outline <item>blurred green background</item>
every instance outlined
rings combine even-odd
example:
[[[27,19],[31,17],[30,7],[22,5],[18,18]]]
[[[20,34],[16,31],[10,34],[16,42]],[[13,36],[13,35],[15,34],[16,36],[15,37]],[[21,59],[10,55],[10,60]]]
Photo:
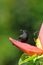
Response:
[[[30,35],[30,41],[29,42],[33,43],[33,35],[34,31],[39,31],[41,25],[43,21],[43,0],[0,0],[0,65],[19,65],[17,63],[21,55],[21,52],[17,47],[13,46],[9,40],[9,37],[11,37],[15,39],[19,36],[20,32],[18,31],[21,29],[25,29],[29,31]]]

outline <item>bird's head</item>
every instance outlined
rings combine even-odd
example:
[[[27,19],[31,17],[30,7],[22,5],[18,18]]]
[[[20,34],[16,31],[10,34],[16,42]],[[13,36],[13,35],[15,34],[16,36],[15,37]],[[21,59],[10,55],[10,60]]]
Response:
[[[27,33],[27,30],[20,29],[20,32],[23,33]]]

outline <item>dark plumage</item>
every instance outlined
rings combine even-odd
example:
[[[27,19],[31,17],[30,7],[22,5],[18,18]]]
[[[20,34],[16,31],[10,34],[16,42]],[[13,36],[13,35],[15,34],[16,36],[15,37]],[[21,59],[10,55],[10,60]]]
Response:
[[[27,31],[25,30],[20,30],[22,33],[18,38],[19,41],[23,42],[27,42],[28,38],[28,36],[29,36]]]

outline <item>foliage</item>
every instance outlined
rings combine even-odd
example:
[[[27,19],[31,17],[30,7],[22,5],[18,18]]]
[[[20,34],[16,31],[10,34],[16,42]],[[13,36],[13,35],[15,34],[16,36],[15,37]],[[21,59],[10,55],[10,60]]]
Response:
[[[43,65],[43,55],[39,56],[35,55],[29,56],[28,55],[24,53],[24,55],[23,53],[19,61],[18,65]]]

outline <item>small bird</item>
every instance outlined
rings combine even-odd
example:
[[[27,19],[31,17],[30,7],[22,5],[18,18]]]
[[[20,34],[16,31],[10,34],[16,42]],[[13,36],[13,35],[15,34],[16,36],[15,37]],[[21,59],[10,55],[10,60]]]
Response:
[[[29,36],[27,30],[19,30],[23,33],[18,37],[18,41],[25,42],[27,42]]]

